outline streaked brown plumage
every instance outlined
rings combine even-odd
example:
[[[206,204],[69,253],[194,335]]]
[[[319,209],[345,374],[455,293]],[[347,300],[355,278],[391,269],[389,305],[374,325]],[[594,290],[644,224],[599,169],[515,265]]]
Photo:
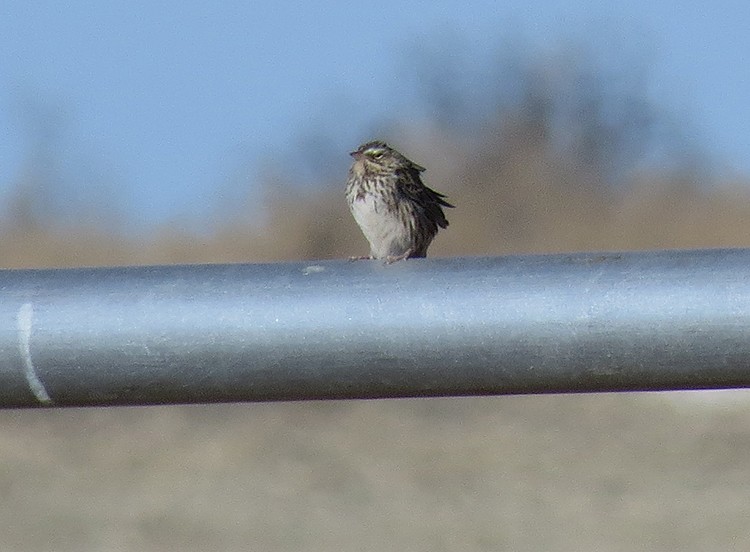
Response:
[[[423,185],[420,174],[424,169],[381,141],[372,141],[364,144],[350,154],[355,160],[350,169],[346,191],[347,202],[355,219],[369,242],[371,251],[369,258],[381,259],[392,262],[407,258],[425,257],[429,246],[440,228],[445,228],[449,225],[442,207],[454,207],[445,200],[445,196]]]

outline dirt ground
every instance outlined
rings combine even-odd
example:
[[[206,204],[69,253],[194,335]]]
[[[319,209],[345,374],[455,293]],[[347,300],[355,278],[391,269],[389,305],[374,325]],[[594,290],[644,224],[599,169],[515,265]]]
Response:
[[[259,404],[211,406],[0,411],[0,549],[9,551],[254,550],[279,551],[382,550],[386,551],[513,550],[582,551],[750,550],[750,394],[739,392],[624,394]]]

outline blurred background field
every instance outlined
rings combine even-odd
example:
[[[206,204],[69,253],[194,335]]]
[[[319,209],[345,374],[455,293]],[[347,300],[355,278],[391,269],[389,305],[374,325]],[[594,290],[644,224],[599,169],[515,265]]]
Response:
[[[664,551],[748,550],[750,546],[750,397],[741,391],[721,392],[442,399],[0,412],[0,551],[172,550],[439,550]],[[3,143],[17,148],[1,175],[0,267],[5,268],[267,261],[337,258],[366,253],[366,245],[342,200],[349,151],[366,139],[381,137],[427,168],[426,181],[457,205],[430,251],[435,256],[665,248],[750,247],[750,167],[727,162],[685,111],[654,100],[650,60],[659,49],[631,39],[640,25],[625,23],[621,36],[556,41],[539,49],[533,40],[484,45],[491,54],[477,61],[459,36],[438,26],[402,43],[417,47],[374,51],[374,57],[390,55],[406,68],[392,75],[404,100],[369,112],[360,85],[343,88],[340,98],[305,98],[312,115],[260,153],[241,134],[232,153],[211,162],[226,165],[203,181],[196,195],[177,181],[138,183],[116,164],[78,158],[69,133],[86,98],[65,100],[31,87],[13,71],[6,73],[0,123],[8,126]],[[109,42],[81,23],[80,48],[102,48]],[[194,152],[183,152],[185,157],[163,158],[163,170],[181,174]],[[217,84],[214,109],[221,109],[223,94],[255,93]],[[513,25],[500,17],[493,35],[512,33]],[[191,117],[193,111],[171,111],[166,99],[165,117]],[[329,55],[350,44],[315,45]],[[177,64],[198,63],[192,49]],[[251,60],[230,59],[238,72]],[[177,25],[201,25],[182,15]],[[351,128],[340,119],[356,111]],[[102,125],[123,125],[102,115]],[[205,36],[223,36],[220,26]],[[156,72],[144,81],[156,87]]]

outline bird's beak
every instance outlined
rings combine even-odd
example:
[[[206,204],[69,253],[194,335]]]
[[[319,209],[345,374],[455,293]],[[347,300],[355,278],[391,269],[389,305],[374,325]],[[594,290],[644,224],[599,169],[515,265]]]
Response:
[[[349,153],[349,155],[355,159],[359,159],[361,156],[362,155],[361,152],[357,151],[354,151]]]

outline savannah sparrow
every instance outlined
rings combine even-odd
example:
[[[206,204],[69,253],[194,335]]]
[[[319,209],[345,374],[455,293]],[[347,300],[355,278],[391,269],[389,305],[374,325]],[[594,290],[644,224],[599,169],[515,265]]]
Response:
[[[350,154],[355,160],[349,171],[346,193],[348,204],[355,219],[370,244],[370,256],[361,258],[382,259],[389,263],[408,258],[425,257],[429,246],[440,228],[448,226],[442,207],[454,207],[444,199],[443,195],[423,185],[420,174],[424,169],[381,141],[372,141],[364,144]]]

